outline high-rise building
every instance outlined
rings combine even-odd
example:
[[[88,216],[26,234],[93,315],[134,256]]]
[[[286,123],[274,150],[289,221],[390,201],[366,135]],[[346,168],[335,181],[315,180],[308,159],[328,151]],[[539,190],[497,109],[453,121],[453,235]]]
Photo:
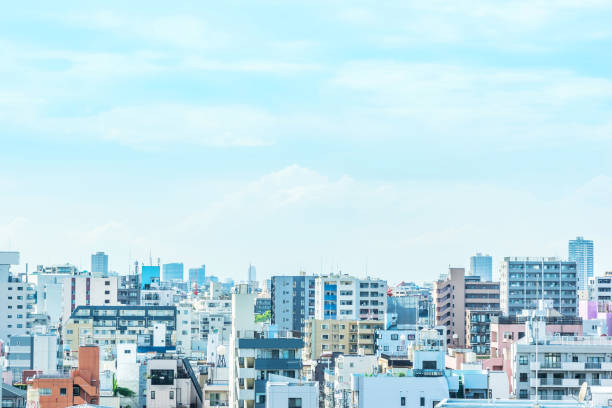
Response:
[[[271,319],[272,323],[277,325],[281,330],[290,330],[303,332],[305,321],[315,316],[315,276],[298,275],[296,276],[274,276],[271,280]]]
[[[202,267],[190,268],[189,271],[189,281],[190,285],[193,285],[193,283],[197,283],[198,287],[200,287],[204,286],[206,281],[205,270],[205,265],[200,266]]]
[[[34,320],[32,316],[35,300],[35,292],[33,286],[13,275],[10,270],[10,265],[19,265],[19,252],[0,252],[0,339],[6,340],[14,335],[27,335],[31,333],[32,325]]]
[[[470,274],[474,276],[479,276],[481,279],[481,281],[492,281],[492,257],[489,255],[485,255],[478,253],[470,258]]]
[[[573,261],[563,261],[557,258],[532,258],[506,257],[502,263],[500,279],[500,297],[501,309],[504,315],[515,316],[519,314],[525,309],[533,310],[537,309],[539,300],[545,300],[549,299],[553,301],[552,307],[565,316],[577,316],[577,263]]]
[[[255,282],[257,281],[256,274],[256,267],[253,265],[249,265],[248,272],[248,282],[250,283]]]
[[[142,288],[145,288],[151,285],[151,283],[160,281],[160,267],[152,265],[143,265],[141,269],[141,276],[142,276],[141,280]]]
[[[582,236],[578,236],[575,240],[570,240],[568,247],[568,261],[575,261],[577,265],[578,290],[587,290],[587,283],[589,278],[593,277],[593,240],[585,240]]]
[[[178,281],[184,281],[184,276],[183,263],[169,263],[163,265],[163,272],[161,280],[165,282]]]
[[[108,255],[103,252],[98,252],[91,255],[91,273],[97,275],[108,276]]]
[[[344,274],[338,275],[318,276],[315,281],[315,318],[322,320],[330,319],[347,320],[379,320],[384,321],[387,302],[387,284],[385,280],[367,278],[361,279]]]

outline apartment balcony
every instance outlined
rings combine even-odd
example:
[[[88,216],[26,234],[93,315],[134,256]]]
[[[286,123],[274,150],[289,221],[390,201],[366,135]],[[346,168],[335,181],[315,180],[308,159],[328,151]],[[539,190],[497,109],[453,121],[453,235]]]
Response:
[[[302,368],[302,364],[301,360],[295,359],[264,359],[260,358],[255,360],[255,369],[260,370],[299,370]]]
[[[253,389],[239,389],[238,392],[238,399],[241,400],[254,400],[255,398],[255,390]]]
[[[563,362],[561,365],[562,370],[567,371],[571,371],[584,370],[585,368],[585,363],[583,362]]]
[[[562,379],[562,386],[567,387],[580,387],[580,380],[578,379]]]
[[[601,365],[601,370],[606,371],[612,371],[612,362],[602,362]]]
[[[243,379],[251,378],[255,378],[256,376],[256,370],[253,368],[239,368],[238,371],[238,378],[245,378]]]
[[[599,382],[601,386],[612,386],[612,379],[600,379]],[[595,385],[594,381],[591,385]]]

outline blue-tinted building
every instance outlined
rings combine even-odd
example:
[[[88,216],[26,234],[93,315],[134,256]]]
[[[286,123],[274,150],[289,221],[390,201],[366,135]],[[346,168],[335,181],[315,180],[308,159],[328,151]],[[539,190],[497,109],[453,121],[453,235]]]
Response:
[[[576,262],[577,266],[578,286],[579,290],[583,290],[587,289],[588,278],[593,277],[593,240],[586,240],[580,236],[573,240],[569,240],[568,251],[568,260]]]
[[[492,281],[492,257],[489,255],[485,255],[478,253],[470,258],[470,269],[471,275],[480,277],[482,281]]]
[[[203,266],[195,268],[190,268],[189,271],[189,282],[191,286],[194,282],[200,287],[204,286],[206,281],[205,270],[205,265],[201,265]]]
[[[91,270],[92,274],[99,275],[107,276],[109,271],[108,268],[108,255],[103,252],[98,252],[91,255]]]
[[[183,263],[169,263],[163,265],[163,270],[162,281],[167,282],[178,280],[180,281],[184,281],[184,274]]]
[[[144,288],[148,286],[153,282],[159,282],[160,278],[160,266],[147,266],[143,265],[141,269],[142,278],[141,281],[142,287]]]
[[[281,330],[298,331],[303,333],[305,321],[315,316],[315,276],[298,275],[296,276],[274,276],[271,280],[271,300],[272,324],[275,324]]]

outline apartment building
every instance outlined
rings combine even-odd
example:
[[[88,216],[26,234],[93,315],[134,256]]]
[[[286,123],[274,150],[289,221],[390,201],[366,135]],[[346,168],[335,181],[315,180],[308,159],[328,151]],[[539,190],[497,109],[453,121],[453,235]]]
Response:
[[[351,394],[351,379],[353,374],[361,374],[370,375],[378,373],[378,358],[374,355],[367,356],[351,355],[339,355],[335,360],[334,369],[325,371],[324,404],[325,408],[329,408],[350,406]]]
[[[479,276],[465,276],[465,268],[449,268],[449,272],[434,283],[433,297],[435,308],[435,318],[437,326],[445,326],[447,330],[447,345],[458,348],[466,347],[466,312],[470,310],[488,312],[500,311],[500,285],[496,282],[482,282]]]
[[[490,355],[490,326],[492,318],[501,315],[501,310],[488,310],[468,309],[466,312],[466,347],[470,349],[478,355],[485,356]]]
[[[304,330],[305,321],[314,317],[315,313],[315,276],[309,276],[303,274],[295,276],[273,276],[271,280],[271,322],[279,327],[280,330],[298,331],[303,332]]]
[[[338,352],[345,354],[358,354],[371,355],[375,354],[375,349],[376,331],[384,328],[384,322],[376,320],[340,320],[330,319],[324,320],[312,319],[306,322],[305,331],[305,344],[303,356],[304,360],[316,360],[320,358],[322,354]]]
[[[184,358],[178,358],[175,356],[162,354],[154,357],[147,361],[146,400],[146,408],[177,408],[188,407],[201,408],[203,405],[203,396],[201,387],[191,366],[188,359]]]
[[[133,274],[131,275],[126,275],[120,276],[120,285],[118,289],[117,296],[118,303],[124,305],[140,305],[140,288],[141,290],[140,275],[138,274]]]
[[[318,383],[314,382],[305,382],[293,379],[279,377],[267,382],[266,387],[266,408],[319,408],[319,396]]]
[[[12,336],[9,340],[7,349],[6,368],[11,378],[11,383],[20,383],[24,381],[23,372],[40,372],[46,374],[55,373],[58,369],[58,363],[59,337],[55,334],[41,334],[37,333],[33,335],[21,336]]]
[[[99,403],[100,393],[100,363],[99,350],[97,346],[81,346],[78,351],[78,368],[71,371],[70,375],[55,374],[47,375],[43,374],[34,376],[28,384],[28,402],[37,403],[40,408],[61,408],[83,404],[90,404],[94,405]]]
[[[387,304],[387,325],[398,325],[415,324],[434,325],[434,318],[432,298],[432,291],[430,287],[422,287],[412,283],[401,282],[401,283],[393,287],[388,291]]]
[[[59,324],[62,316],[62,308],[64,296],[63,289],[64,280],[68,279],[74,276],[72,268],[64,267],[44,267],[39,265],[36,271],[28,275],[28,282],[34,285],[36,292],[36,306],[35,304],[36,313],[49,315],[50,324],[55,326]]]
[[[506,257],[502,264],[500,276],[500,292],[501,308],[504,315],[519,315],[524,309],[533,310],[537,309],[539,300],[552,300],[552,306],[564,316],[576,316],[578,310],[577,297],[578,282],[576,261],[563,261],[557,258],[528,258]]]
[[[10,270],[11,265],[19,265],[19,252],[0,252],[0,339],[8,340],[11,336],[30,335],[34,320],[32,316],[34,312],[35,302],[35,290],[33,286],[13,274]]]
[[[382,329],[376,330],[376,354],[391,357],[407,357],[409,348],[417,343],[419,337],[419,333],[427,327],[417,325],[407,325],[396,328],[390,329]],[[446,326],[437,326],[432,329],[438,333],[437,338],[441,347],[446,350]]]
[[[115,349],[117,344],[136,344],[144,350],[161,350],[172,349],[176,343],[176,306],[124,306],[78,306],[72,313],[63,330],[64,345],[69,347],[71,353],[77,353],[82,344],[96,344],[106,348]]]
[[[344,320],[377,320],[384,321],[387,307],[387,284],[385,280],[367,278],[361,279],[344,274],[338,275],[318,276],[315,281],[315,318],[321,320],[327,319]]]
[[[79,306],[114,306],[119,305],[118,298],[118,276],[96,277],[85,275],[81,276],[73,276],[63,281],[62,320],[64,324],[69,318],[74,310]]]

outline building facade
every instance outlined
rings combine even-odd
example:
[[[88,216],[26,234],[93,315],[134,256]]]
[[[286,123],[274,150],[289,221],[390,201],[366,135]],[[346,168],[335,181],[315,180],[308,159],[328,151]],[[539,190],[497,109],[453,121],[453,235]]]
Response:
[[[202,390],[188,359],[184,359],[169,355],[159,355],[147,361],[146,407],[151,408],[179,408],[186,407],[201,408],[203,405],[203,399]]]
[[[345,274],[339,275],[317,276],[315,282],[315,318],[321,320],[325,319],[348,320],[377,320],[384,321],[387,307],[387,282],[384,280],[367,278],[362,280]]]
[[[306,322],[304,338],[305,342],[303,358],[306,360],[316,360],[320,358],[322,354],[338,352],[339,353],[356,355],[360,353],[364,355],[371,355],[375,354],[375,349],[376,331],[384,328],[384,322],[376,320],[340,320],[329,319],[325,320],[311,319]]]
[[[552,307],[565,316],[576,316],[578,311],[577,296],[578,283],[577,272],[577,265],[575,261],[565,261],[555,258],[524,258],[506,257],[502,263],[500,285],[501,289],[500,296],[502,312],[506,315],[514,316],[520,314],[524,309],[537,310],[539,300],[552,300]]]
[[[70,316],[73,311],[79,306],[115,306],[119,304],[118,299],[118,276],[98,277],[93,277],[85,275],[73,276],[63,281],[63,287],[62,291],[63,295],[62,306],[62,321],[65,322]]]
[[[586,240],[580,236],[574,240],[570,240],[568,246],[568,261],[576,261],[576,268],[578,279],[578,290],[586,290],[589,278],[593,277],[594,268],[593,259],[593,240]]]
[[[32,316],[35,306],[35,291],[33,285],[29,284],[13,274],[10,270],[10,266],[19,264],[19,252],[0,252],[0,339],[6,340],[15,335],[30,335],[34,320]]]
[[[183,282],[184,280],[184,272],[183,263],[173,263],[163,264],[163,273],[160,279],[164,282],[178,281]]]
[[[315,276],[298,275],[296,276],[273,276],[271,280],[271,322],[276,325],[282,330],[287,330],[303,332],[304,330],[305,321],[314,317],[315,313]]]
[[[91,255],[91,274],[98,276],[108,276],[109,269],[108,266],[108,255],[103,252],[98,252]]]
[[[479,276],[481,279],[481,281],[492,281],[492,257],[489,255],[485,255],[478,253],[475,255],[470,257],[470,274],[474,276]]]

